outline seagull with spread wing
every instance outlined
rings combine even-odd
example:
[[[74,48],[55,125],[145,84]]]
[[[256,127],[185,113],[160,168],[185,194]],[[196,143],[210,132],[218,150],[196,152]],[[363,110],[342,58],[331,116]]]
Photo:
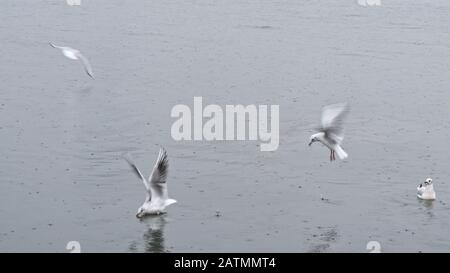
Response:
[[[314,134],[310,137],[310,141],[309,146],[310,146],[315,142],[319,142],[330,149],[330,161],[336,160],[335,154],[337,153],[338,157],[342,160],[347,158],[348,154],[342,149],[341,144],[344,138],[342,123],[349,111],[349,106],[345,103],[339,103],[341,104],[336,104],[325,106],[322,111],[321,124],[320,128],[318,130],[319,132]]]
[[[80,60],[82,63],[87,74],[92,78],[94,78],[94,77],[91,66],[87,58],[82,55],[79,50],[74,49],[69,47],[53,45],[55,44],[51,43],[49,44],[54,48],[60,49],[62,51],[63,55],[70,59],[75,60]]]
[[[151,174],[148,180],[146,179],[134,163],[130,158],[126,156],[124,157],[132,169],[135,174],[142,180],[144,185],[146,189],[146,198],[142,206],[138,210],[136,217],[140,218],[146,215],[158,215],[164,213],[165,208],[170,205],[177,202],[177,201],[168,197],[168,193],[166,180],[168,172],[168,164],[167,153],[164,148],[161,148],[155,165]]]

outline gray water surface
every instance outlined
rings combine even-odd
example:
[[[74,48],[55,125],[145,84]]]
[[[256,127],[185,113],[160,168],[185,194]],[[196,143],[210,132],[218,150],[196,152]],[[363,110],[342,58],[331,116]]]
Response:
[[[450,251],[450,167],[450,92],[450,2],[443,0],[423,0],[419,1],[383,0],[381,6],[363,8],[355,1],[243,1],[207,0],[193,1],[83,0],[80,7],[69,6],[63,1],[2,0],[0,11],[0,252],[66,252],[67,241],[79,241],[84,252],[365,252],[368,241],[379,241],[384,252]],[[169,114],[175,104],[193,105],[193,96],[202,96],[205,104],[280,104],[280,146],[276,152],[260,152],[257,141],[206,142],[174,141],[169,133],[174,120]],[[124,152],[132,153],[138,165],[148,176],[157,156],[160,144],[169,152],[169,194],[179,201],[165,215],[139,220],[134,215],[145,198],[143,184],[137,180],[121,157]],[[321,106],[347,100],[351,106],[343,145],[350,156],[347,161],[328,162],[329,151],[318,145],[306,146],[319,120]],[[49,42],[78,48],[91,60],[96,79],[89,79],[79,64],[63,57]],[[433,177],[438,199],[431,203],[417,200],[415,187],[427,177]]]

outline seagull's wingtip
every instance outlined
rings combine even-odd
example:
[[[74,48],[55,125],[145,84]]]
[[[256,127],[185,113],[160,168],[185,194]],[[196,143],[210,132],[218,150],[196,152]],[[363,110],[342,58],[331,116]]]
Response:
[[[167,152],[163,145],[159,144],[158,145],[160,149],[160,152],[163,153],[167,153]]]
[[[124,159],[127,163],[132,164],[134,164],[132,158],[131,154],[129,152],[125,152],[121,154],[122,159]]]

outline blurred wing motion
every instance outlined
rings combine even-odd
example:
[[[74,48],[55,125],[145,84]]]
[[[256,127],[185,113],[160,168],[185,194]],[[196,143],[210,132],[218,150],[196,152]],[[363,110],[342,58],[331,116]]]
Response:
[[[140,179],[141,179],[145,187],[147,192],[150,194],[150,186],[148,182],[145,178],[141,172],[135,164],[131,158],[128,154],[124,154],[123,157],[129,165],[131,168],[134,174]]]
[[[82,55],[82,54],[78,52],[76,55],[81,61],[87,74],[92,78],[94,78],[94,77],[93,73],[92,68],[87,58]]]
[[[64,47],[55,45],[54,44],[50,42],[49,44],[54,48],[57,48],[62,50],[63,48],[64,50]]]
[[[322,131],[325,133],[325,137],[329,139],[338,144],[340,144],[344,138],[343,122],[349,111],[348,103],[339,103],[341,104],[336,104],[325,106],[322,110],[321,123],[321,127],[320,131]]]
[[[168,194],[166,180],[168,172],[168,162],[167,153],[165,149],[161,148],[156,162],[152,172],[149,178],[149,186],[151,191],[152,197],[163,199],[168,199]]]
[[[50,42],[49,44],[54,48],[60,49],[64,55],[65,56],[70,59],[76,60],[80,60],[83,65],[85,72],[92,78],[94,78],[93,72],[90,63],[87,58],[80,53],[80,51],[69,47],[59,46],[56,45]]]

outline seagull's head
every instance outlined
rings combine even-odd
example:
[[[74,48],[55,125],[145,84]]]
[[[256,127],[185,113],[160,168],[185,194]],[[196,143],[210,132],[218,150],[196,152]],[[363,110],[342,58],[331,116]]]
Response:
[[[427,178],[424,183],[426,187],[427,186],[432,184],[432,179],[431,178]]]
[[[141,217],[145,216],[145,212],[143,207],[140,207],[138,210],[137,214],[136,215],[137,218],[143,218]]]
[[[308,145],[310,146],[315,142],[319,141],[317,135],[318,134],[315,134],[310,137],[310,141]]]

